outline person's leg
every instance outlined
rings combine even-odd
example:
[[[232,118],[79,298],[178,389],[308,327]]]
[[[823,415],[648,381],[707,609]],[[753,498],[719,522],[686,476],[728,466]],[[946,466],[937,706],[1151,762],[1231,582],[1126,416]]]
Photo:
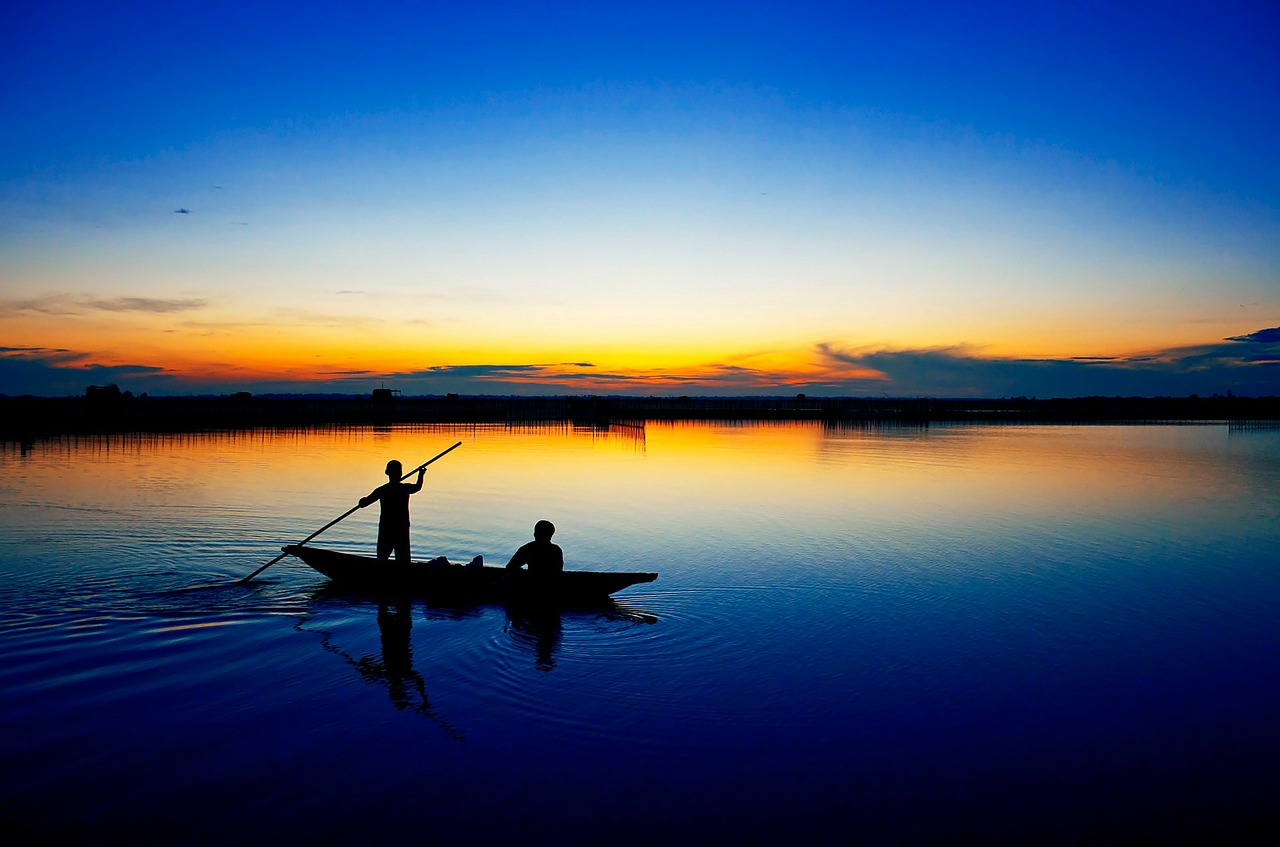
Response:
[[[393,533],[386,531],[380,527],[377,542],[377,559],[380,561],[388,561],[393,549],[396,545],[396,539]]]
[[[398,564],[407,565],[411,561],[410,546],[410,532],[408,527],[405,527],[397,539],[395,546],[395,556]]]

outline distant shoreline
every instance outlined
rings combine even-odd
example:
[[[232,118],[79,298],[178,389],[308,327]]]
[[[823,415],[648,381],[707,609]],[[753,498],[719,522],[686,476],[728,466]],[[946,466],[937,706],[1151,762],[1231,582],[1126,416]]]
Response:
[[[1280,397],[1119,397],[966,399],[962,398],[810,397],[803,395],[767,397],[617,396],[522,396],[458,395],[403,397],[388,392],[372,395],[252,395],[147,397],[101,391],[81,397],[0,397],[0,439],[24,441],[48,436],[129,432],[190,432],[333,425],[557,423],[599,427],[656,420],[819,421],[825,422],[926,424],[952,422],[1063,423],[1280,422]]]

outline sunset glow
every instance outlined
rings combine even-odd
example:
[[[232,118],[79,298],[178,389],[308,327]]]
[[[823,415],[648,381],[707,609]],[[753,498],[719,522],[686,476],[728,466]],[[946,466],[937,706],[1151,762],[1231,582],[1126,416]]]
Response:
[[[0,138],[0,394],[75,394],[104,382],[150,393],[368,391],[385,383],[409,394],[486,393],[1025,395],[1280,393],[1280,177],[1273,142],[1280,125],[1280,63],[1267,35],[1280,20],[1266,3],[1176,7],[906,4],[888,10],[820,4],[562,6],[534,13],[518,5],[382,8],[334,4],[167,11],[72,2],[54,10],[29,3],[6,13],[1,105],[11,125]]]

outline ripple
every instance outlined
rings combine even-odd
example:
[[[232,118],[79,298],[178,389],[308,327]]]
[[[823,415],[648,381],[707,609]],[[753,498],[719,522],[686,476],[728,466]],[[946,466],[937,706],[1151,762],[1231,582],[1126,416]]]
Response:
[[[258,442],[198,438],[101,454],[83,484],[65,485],[64,468],[96,458],[72,446],[50,463],[4,464],[5,509],[0,509],[0,700],[14,797],[30,796],[92,828],[101,819],[68,796],[111,808],[199,806],[198,815],[174,815],[207,833],[213,810],[252,793],[262,810],[331,806],[351,834],[367,824],[370,803],[417,820],[423,785],[440,806],[528,820],[581,785],[583,805],[608,809],[623,792],[693,809],[803,808],[817,789],[833,796],[828,822],[848,819],[838,794],[882,790],[884,773],[914,793],[940,768],[1015,762],[990,791],[1050,784],[1086,785],[1103,770],[1127,774],[1133,761],[1261,795],[1259,769],[1225,767],[1222,750],[1254,750],[1259,763],[1272,753],[1275,574],[1276,452],[1236,443],[1203,474],[1180,471],[1202,447],[1162,450],[1151,474],[1150,431],[1124,431],[1137,473],[1116,477],[1107,455],[1026,449],[1007,437],[973,439],[958,431],[899,438],[822,431],[793,443],[789,432],[711,427],[656,433],[644,455],[578,440],[477,435],[466,460],[434,466],[432,496],[415,508],[415,545],[461,558],[512,550],[543,511],[557,518],[566,552],[582,567],[662,571],[660,581],[630,589],[615,607],[530,617],[495,606],[452,608],[414,602],[402,628],[381,626],[375,599],[331,595],[314,572],[286,558],[246,585],[237,581],[346,508],[389,454],[432,455],[410,432]],[[324,539],[334,547],[370,547],[377,518],[370,512],[335,527]],[[1113,437],[1112,431],[1024,431],[1087,447]],[[491,789],[511,792],[511,806],[493,803]],[[1091,766],[1073,769],[1068,746]],[[175,458],[193,473],[175,480]]]
[[[676,589],[642,595],[635,602],[596,613],[567,613],[544,620],[506,619],[503,628],[483,641],[463,643],[449,665],[463,686],[487,689],[496,709],[554,729],[558,737],[592,745],[602,738],[633,742],[652,734],[654,726],[669,723],[698,728],[694,741],[677,732],[671,744],[728,745],[725,734],[732,727],[760,728],[777,719],[763,705],[701,696],[708,667],[714,667],[717,678],[759,679],[772,657],[761,655],[754,632],[755,620],[734,613],[741,605],[754,610],[762,601],[791,602],[774,587],[745,586],[722,592]],[[627,721],[618,722],[618,703],[626,703]],[[797,585],[782,592],[811,590]],[[563,688],[548,680],[563,678]]]

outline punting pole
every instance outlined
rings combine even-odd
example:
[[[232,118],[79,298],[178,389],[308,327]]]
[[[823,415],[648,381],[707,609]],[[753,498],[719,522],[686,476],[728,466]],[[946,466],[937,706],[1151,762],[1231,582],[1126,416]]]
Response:
[[[356,505],[342,515],[326,524],[301,541],[297,546],[304,545],[325,531],[343,520],[362,507]],[[461,440],[436,456],[416,467],[399,479],[403,481],[444,456],[461,445]],[[246,583],[286,556],[287,552],[281,554],[247,576],[237,581],[241,584]]]

